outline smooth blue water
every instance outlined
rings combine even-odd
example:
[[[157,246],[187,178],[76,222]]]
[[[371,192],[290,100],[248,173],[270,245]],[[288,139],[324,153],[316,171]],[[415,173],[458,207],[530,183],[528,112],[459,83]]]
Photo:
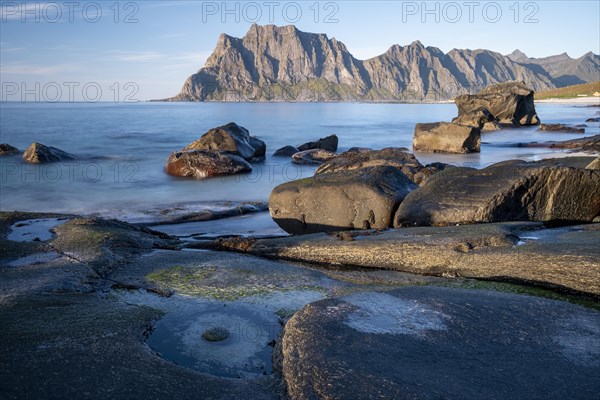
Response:
[[[233,121],[245,127],[267,143],[269,156],[278,148],[289,144],[296,145],[334,133],[340,137],[340,152],[355,146],[377,148],[392,146],[411,147],[414,125],[418,122],[448,121],[457,114],[455,104],[365,104],[343,103],[202,103],[70,104],[2,103],[0,107],[0,142],[8,143],[24,151],[33,141],[56,147],[81,157],[76,162],[51,164],[36,166],[23,163],[18,155],[0,158],[0,210],[47,211],[106,214],[184,202],[223,201],[266,201],[272,188],[287,180],[311,176],[315,168],[295,166],[287,159],[268,157],[265,163],[255,165],[255,171],[250,175],[202,180],[174,178],[165,174],[164,165],[170,152],[178,150],[199,137],[210,128]],[[481,154],[451,155],[415,153],[423,164],[435,161],[479,167],[502,160],[516,158],[532,160],[565,153],[541,149],[507,147],[511,143],[571,139],[582,135],[534,132],[537,127],[505,130],[484,135]],[[539,104],[536,109],[543,122],[583,123],[588,117],[597,116],[597,108],[558,104]],[[589,123],[585,136],[599,134],[598,123]]]

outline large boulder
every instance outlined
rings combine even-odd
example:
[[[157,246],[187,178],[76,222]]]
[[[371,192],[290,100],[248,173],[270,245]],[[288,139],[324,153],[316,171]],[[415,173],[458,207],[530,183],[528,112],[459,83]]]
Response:
[[[246,128],[240,126],[232,122],[226,125],[214,128],[205,133],[201,138],[193,142],[184,148],[183,151],[192,150],[211,150],[224,151],[241,157],[248,161],[259,161],[264,160],[266,149],[265,143],[261,140],[251,136]]]
[[[461,153],[467,153],[480,152],[481,133],[479,128],[475,127],[445,122],[439,122],[435,123],[417,123],[415,127],[413,143],[413,147],[414,151],[434,152]]]
[[[38,143],[32,143],[26,150],[23,154],[22,157],[25,162],[35,164],[56,162],[63,161],[68,161],[76,159],[76,156],[73,155],[54,147],[48,146]]]
[[[17,148],[6,143],[2,143],[1,145],[0,143],[0,156],[5,156],[18,154],[20,152]]]
[[[481,170],[462,168],[447,169],[435,175],[423,186],[408,195],[397,210],[394,220],[394,227],[420,225],[445,226],[443,225],[511,221],[542,221],[556,223],[591,222],[600,212],[600,171],[588,170],[566,166],[550,162],[530,163],[518,161],[500,163]]]
[[[461,399],[473,400],[518,398],[523,399],[553,399],[567,397],[574,399],[596,398],[600,388],[600,356],[598,311],[569,303],[537,297],[483,290],[456,289],[432,286],[412,287],[383,292],[362,292],[312,303],[302,308],[287,323],[275,353],[275,367],[290,399]]]
[[[503,124],[526,125],[536,125],[540,123],[539,119],[535,110],[534,101],[534,91],[528,87],[522,82],[507,82],[491,86],[474,95],[463,95],[456,97],[455,102],[459,111],[459,118],[472,113],[477,110],[482,108],[486,109]]]
[[[251,172],[252,168],[250,164],[241,157],[235,155],[225,151],[203,150],[191,150],[187,151],[172,152],[169,157],[165,167],[166,171],[169,175],[185,177],[192,177],[198,179],[202,179],[217,176]]]
[[[298,151],[302,151],[314,149],[320,149],[332,152],[336,152],[338,145],[338,137],[334,134],[318,140],[313,142],[308,142],[298,146]]]
[[[414,174],[422,169],[423,167],[413,154],[409,153],[403,149],[397,148],[385,148],[381,150],[370,150],[362,149],[350,150],[343,153],[322,165],[317,169],[316,174],[353,170],[361,168],[379,166],[388,166],[397,168],[402,171],[405,175],[411,179]]]
[[[298,164],[309,164],[307,165],[316,164],[321,164],[330,160],[336,157],[335,153],[326,150],[318,149],[312,149],[303,151],[293,154],[292,158],[292,162]]]
[[[347,171],[318,174],[313,177],[285,183],[274,188],[270,196],[269,205],[270,214],[276,223],[287,232],[297,234],[355,229],[390,228],[395,210],[408,193],[418,187],[396,168],[383,166],[376,166]]]

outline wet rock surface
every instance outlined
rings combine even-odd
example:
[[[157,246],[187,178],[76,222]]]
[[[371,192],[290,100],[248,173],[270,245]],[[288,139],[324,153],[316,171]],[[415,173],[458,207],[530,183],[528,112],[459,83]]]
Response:
[[[458,277],[461,268],[443,270],[441,260],[457,260],[469,265],[504,265],[507,258],[496,257],[492,250],[529,249],[524,258],[535,267],[494,270],[512,275],[538,268],[572,286],[571,282],[592,285],[600,281],[592,263],[599,255],[588,253],[599,237],[589,236],[594,225],[549,232],[534,224],[522,224],[517,228],[477,235],[456,233],[460,227],[406,229],[409,247],[391,237],[377,249],[371,244],[356,253],[348,245],[387,237],[389,231],[346,232],[286,238],[279,248],[294,254],[314,256],[311,266],[271,260],[249,254],[194,249],[182,242],[148,229],[116,221],[51,214],[0,213],[0,341],[0,363],[7,379],[0,380],[0,391],[6,398],[37,398],[90,397],[163,398],[278,398],[279,377],[271,374],[271,353],[280,341],[279,333],[284,323],[305,305],[328,298],[351,303],[359,312],[349,316],[346,327],[371,335],[396,336],[398,324],[389,324],[407,310],[406,303],[387,304],[385,292],[402,286],[441,284],[459,288],[476,282]],[[7,239],[14,225],[53,218],[64,220],[46,241],[17,241]],[[437,269],[419,271],[452,277],[436,277],[379,269],[410,258],[418,251],[424,253],[420,259],[413,258],[415,265],[430,259]],[[401,334],[440,333],[438,321],[423,323],[423,311],[409,313],[408,325]],[[582,328],[572,323],[563,327],[561,339],[579,357],[583,348],[589,362],[593,341],[581,346],[568,327]],[[250,253],[259,248],[265,250],[277,240],[239,239],[221,239],[242,247]],[[370,262],[378,268],[358,268],[345,265],[330,266],[344,254],[348,261]],[[212,342],[201,336],[214,328],[225,328],[230,335],[216,335],[224,340]],[[521,290],[519,286],[479,282],[483,287],[498,290]],[[332,388],[350,384],[337,379],[353,375],[348,371],[327,384]],[[433,306],[454,309],[455,301],[449,298]],[[39,259],[37,263],[10,264],[29,256]],[[399,382],[397,378],[372,390],[385,390]],[[572,301],[577,298],[551,292],[538,291]],[[324,239],[335,241],[329,248],[318,242]],[[482,344],[483,355],[495,347]],[[421,247],[414,243],[416,236],[425,241]],[[491,229],[491,226],[473,226],[468,229]],[[275,368],[281,358],[275,350]],[[377,293],[373,302],[366,293]],[[470,295],[476,300],[481,290]],[[363,375],[353,381],[365,382]],[[397,256],[385,264],[393,252]],[[382,348],[370,349],[377,354]],[[531,302],[539,299],[525,296]]]
[[[294,237],[236,242],[222,240],[217,244],[220,248],[244,252],[270,258],[322,264],[345,265],[388,269],[419,274],[453,277],[463,277],[527,283],[560,290],[584,293],[600,296],[600,269],[597,260],[600,255],[600,224],[546,229],[539,223],[503,223],[440,227],[420,227],[389,230],[306,235]]]
[[[491,398],[593,398],[600,389],[600,384],[595,378],[600,371],[600,327],[597,322],[600,315],[597,311],[555,301],[495,292],[462,290],[434,287],[410,287],[387,292],[360,293],[310,304],[294,315],[286,325],[279,349],[278,362],[285,389],[291,399],[335,398],[362,398],[427,399],[450,398],[474,399]]]
[[[203,179],[218,176],[232,175],[242,173],[252,172],[252,166],[243,158],[224,151],[204,150],[190,150],[171,153],[164,168],[169,175],[184,177],[191,177],[197,179]]]

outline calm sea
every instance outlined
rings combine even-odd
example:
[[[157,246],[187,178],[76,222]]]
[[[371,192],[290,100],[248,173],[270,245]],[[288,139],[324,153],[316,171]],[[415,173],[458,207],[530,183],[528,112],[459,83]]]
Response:
[[[78,161],[37,166],[24,164],[18,156],[0,158],[0,210],[47,211],[120,215],[132,210],[183,203],[229,201],[266,201],[272,188],[287,180],[311,176],[315,168],[296,166],[286,159],[268,157],[265,163],[256,165],[252,174],[242,176],[201,180],[173,178],[165,174],[164,165],[169,153],[180,149],[213,127],[233,121],[245,127],[267,143],[269,156],[278,148],[289,144],[296,145],[334,133],[340,138],[340,152],[354,146],[376,148],[394,146],[410,148],[415,123],[449,120],[457,114],[454,104],[410,105],[406,104],[290,103],[148,103],[126,104],[53,104],[3,103],[0,107],[0,141],[24,150],[34,141],[57,147],[78,156]],[[510,145],[522,142],[572,139],[581,135],[536,132],[535,127],[484,134],[481,153],[468,155],[415,154],[423,164],[438,161],[479,168],[502,160],[518,158],[532,160],[565,154],[544,149],[517,148]],[[598,108],[560,104],[538,104],[537,109],[542,122],[578,124],[598,114]],[[599,134],[598,123],[589,123],[585,136]]]

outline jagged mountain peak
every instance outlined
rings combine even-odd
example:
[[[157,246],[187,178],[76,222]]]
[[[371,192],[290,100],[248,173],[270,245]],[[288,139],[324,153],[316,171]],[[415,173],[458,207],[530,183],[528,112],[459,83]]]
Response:
[[[285,101],[429,101],[449,99],[459,94],[496,83],[516,80],[524,81],[536,90],[563,86],[572,82],[597,80],[600,70],[600,57],[590,52],[575,61],[565,53],[555,56],[539,59],[529,58],[518,49],[506,56],[486,49],[454,49],[446,53],[435,47],[426,47],[418,40],[404,46],[395,43],[384,54],[365,60],[357,60],[342,42],[335,38],[330,39],[324,34],[302,32],[293,25],[282,26],[253,24],[241,39],[221,33],[216,47],[203,68],[188,78],[180,94],[170,100],[204,101],[232,99],[254,101],[276,100]]]
[[[515,49],[513,52],[505,56],[515,62],[525,61],[529,59],[529,57],[524,53],[518,49]]]

